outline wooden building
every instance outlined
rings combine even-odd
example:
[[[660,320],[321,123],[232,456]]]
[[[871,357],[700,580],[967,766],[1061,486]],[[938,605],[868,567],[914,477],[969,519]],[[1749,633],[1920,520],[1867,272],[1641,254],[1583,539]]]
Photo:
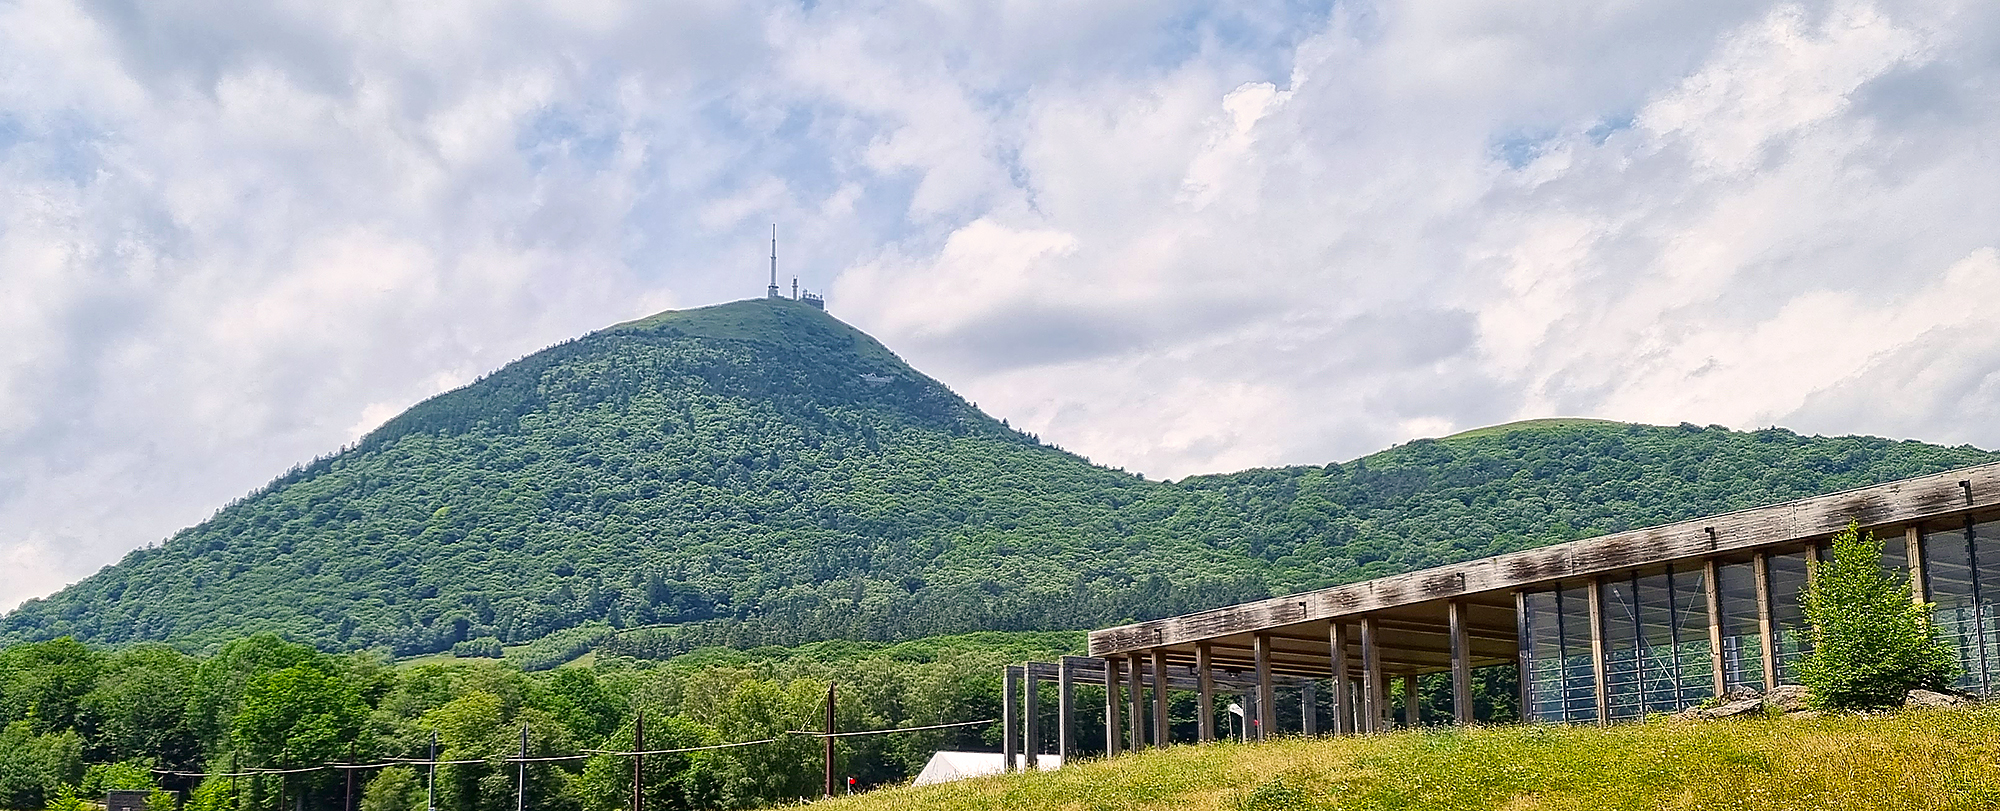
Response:
[[[1961,687],[1978,693],[2000,689],[2000,462],[1282,597],[1094,631],[1088,636],[1096,683],[1109,684],[1106,728],[1129,733],[1106,742],[1110,753],[1166,738],[1166,691],[1189,688],[1199,693],[1198,739],[1214,739],[1215,691],[1248,685],[1260,735],[1275,733],[1279,687],[1325,683],[1334,698],[1326,732],[1370,732],[1387,728],[1392,684],[1413,704],[1417,676],[1451,673],[1451,711],[1460,723],[1471,721],[1471,670],[1488,666],[1518,667],[1524,716],[1537,721],[1606,723],[1681,709],[1733,687],[1785,684],[1806,641],[1798,597],[1831,537],[1853,520],[1886,541],[1885,563],[1917,572],[1917,600],[1936,603],[1937,627],[1959,650]],[[1132,674],[1169,674],[1164,685]]]

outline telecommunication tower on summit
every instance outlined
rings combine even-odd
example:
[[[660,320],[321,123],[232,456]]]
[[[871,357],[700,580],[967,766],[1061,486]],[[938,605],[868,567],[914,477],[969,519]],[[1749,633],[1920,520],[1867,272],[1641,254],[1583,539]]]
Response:
[[[774,222],[772,229],[770,264],[770,281],[767,291],[767,298],[772,299],[782,298],[778,284],[776,262],[777,258],[776,247],[776,226]]]
[[[770,277],[766,298],[774,300],[785,299],[779,289],[776,262],[777,258],[776,241],[776,225],[772,225],[772,233],[770,263]],[[814,308],[825,310],[824,297],[800,289],[797,277],[792,280],[792,291],[791,300],[801,302]]]

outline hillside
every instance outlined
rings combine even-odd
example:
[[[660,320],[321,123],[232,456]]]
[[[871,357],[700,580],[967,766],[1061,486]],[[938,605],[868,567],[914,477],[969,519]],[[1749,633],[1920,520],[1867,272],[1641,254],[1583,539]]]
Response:
[[[1844,809],[1848,811],[1989,808],[2000,801],[2000,710],[1988,707],[1868,716],[1762,719],[1723,723],[1664,722],[1608,728],[1535,726],[1458,730],[1448,728],[1357,738],[1290,739],[1263,745],[1181,746],[1044,773],[1003,776],[928,787],[890,789],[827,803],[829,811],[923,808],[938,811],[1008,811],[1025,808],[1070,811],[1332,811],[1375,809],[1426,811],[1661,809]]]
[[[884,346],[821,311],[788,301],[754,300],[661,315],[609,328],[537,353],[394,418],[350,449],[292,471],[202,523],[54,595],[0,617],[0,641],[70,636],[105,644],[161,639],[200,649],[255,631],[275,631],[328,650],[385,649],[400,655],[525,642],[587,627],[664,626],[655,655],[707,644],[750,645],[832,639],[896,640],[979,630],[1075,629],[1174,613],[1988,461],[1989,452],[1875,439],[1544,420],[1410,443],[1345,464],[1260,470],[1164,483],[1106,469],[1012,430],[905,364]]]

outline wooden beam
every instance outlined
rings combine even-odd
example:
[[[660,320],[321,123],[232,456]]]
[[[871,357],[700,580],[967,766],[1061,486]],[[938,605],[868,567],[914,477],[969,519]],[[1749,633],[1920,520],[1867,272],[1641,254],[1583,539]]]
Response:
[[[1598,725],[1608,725],[1610,713],[1606,638],[1603,611],[1603,590],[1601,578],[1593,578],[1587,585],[1588,612],[1590,626],[1592,665],[1595,683],[1594,688],[1597,721]]]
[[[1377,621],[1372,617],[1362,617],[1361,623],[1362,682],[1363,698],[1363,720],[1362,733],[1373,733],[1382,731],[1386,703],[1381,658],[1377,645],[1378,630]]]
[[[1913,524],[1905,529],[1905,541],[1910,570],[1911,586],[1913,601],[1920,605],[1927,602],[1927,589],[1924,575],[1928,570],[1923,558],[1922,538],[1919,526]]]
[[[1154,744],[1159,747],[1165,747],[1170,744],[1168,706],[1167,662],[1165,651],[1157,648],[1152,651],[1152,662],[1153,676],[1152,687]]]
[[[1421,694],[1419,680],[1415,675],[1404,675],[1402,679],[1404,698],[1404,728],[1415,728],[1421,725]]]
[[[1209,642],[1197,643],[1196,666],[1198,685],[1197,709],[1198,719],[1198,742],[1209,743],[1216,740],[1214,718],[1214,687],[1213,670]]]
[[[1147,742],[1142,681],[1145,668],[1144,653],[1134,652],[1128,655],[1127,668],[1128,708],[1130,715],[1128,722],[1130,748],[1136,753],[1146,749]]]
[[[1068,661],[1059,662],[1058,685],[1058,754],[1067,761],[1076,754],[1074,735],[1076,723],[1074,708],[1074,669]]]
[[[1711,557],[1703,562],[1706,607],[1708,615],[1708,631],[1711,649],[1711,664],[1716,697],[1723,695],[1727,689],[1725,664],[1723,656],[1719,575],[1719,564]]]
[[[1031,771],[1039,770],[1039,753],[1041,745],[1039,702],[1038,685],[1041,679],[1027,678],[1024,685],[1022,717],[1024,721],[1023,742],[1025,769]]]
[[[1312,681],[1306,681],[1299,685],[1302,720],[1302,733],[1309,737],[1317,735],[1316,688],[1316,683]]]
[[[1755,598],[1757,602],[1763,684],[1766,691],[1778,685],[1777,656],[1774,633],[1775,629],[1770,582],[1769,553],[1760,550],[1753,558],[1753,570],[1755,582]]]
[[[1106,757],[1114,757],[1120,754],[1122,749],[1122,729],[1120,683],[1120,660],[1115,657],[1106,657],[1104,661],[1103,680],[1105,691],[1105,711]]]
[[[1896,526],[2000,507],[2000,462],[1982,465],[1769,506],[1632,531],[1298,594],[1095,631],[1089,635],[1092,655],[1116,654],[1348,617],[1457,597],[1484,599],[1522,588],[1634,570],[1773,545],[1793,544],[1838,533],[1851,519],[1865,528]]]
[[[1518,591],[1514,595],[1516,609],[1518,650],[1516,658],[1518,717],[1523,722],[1533,722],[1534,718],[1531,700],[1532,657],[1530,620],[1526,602],[1526,592]]]
[[[1272,728],[1275,724],[1275,707],[1269,659],[1269,649],[1270,645],[1268,637],[1261,634],[1253,637],[1255,652],[1257,679],[1256,698],[1257,710],[1256,714],[1257,722],[1256,740],[1264,742],[1272,733]]]
[[[1345,623],[1335,622],[1329,624],[1330,665],[1333,679],[1334,731],[1338,736],[1355,733],[1350,672],[1347,651],[1348,643],[1348,627]]]
[[[1016,666],[1008,666],[1005,670],[1003,685],[1002,729],[1003,772],[1013,772],[1016,768],[1018,751],[1016,740],[1019,705],[1019,687],[1022,671]]]
[[[1454,719],[1458,725],[1470,725],[1473,721],[1473,705],[1471,691],[1471,659],[1469,643],[1466,633],[1464,604],[1457,600],[1448,601],[1448,620],[1451,627],[1452,689]]]

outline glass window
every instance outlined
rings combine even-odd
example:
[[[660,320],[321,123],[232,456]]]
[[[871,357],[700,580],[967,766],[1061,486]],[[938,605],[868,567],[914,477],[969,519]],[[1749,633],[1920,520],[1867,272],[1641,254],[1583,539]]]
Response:
[[[1807,553],[1803,551],[1791,554],[1773,555],[1768,558],[1775,645],[1778,663],[1777,671],[1780,683],[1796,683],[1794,672],[1797,661],[1810,647],[1809,627],[1805,619],[1800,599],[1808,580]]]
[[[1971,537],[1969,551],[1977,592],[1974,609],[1976,641],[1983,654],[1982,659],[1986,691],[2000,690],[2000,521],[1972,524],[1968,531]]]
[[[1668,574],[1673,597],[1673,610],[1678,634],[1677,649],[1680,665],[1680,705],[1687,706],[1716,694],[1709,631],[1705,567],[1695,564],[1685,571],[1671,567]]]
[[[1978,583],[1974,577],[1974,552],[1967,526],[1952,529],[1926,531],[1921,540],[1928,600],[1935,604],[1933,619],[1936,632],[1954,648],[1961,671],[1956,686],[1962,689],[1984,690],[1985,685],[1984,660],[1979,630]]]
[[[1642,646],[1640,658],[1642,712],[1671,712],[1682,708],[1678,626],[1675,621],[1671,574],[1661,574],[1635,579]]]
[[[1592,652],[1591,616],[1588,589],[1584,587],[1570,587],[1557,590],[1558,609],[1562,626],[1564,677],[1564,721],[1597,721],[1595,664]]]
[[[1606,682],[1608,691],[1610,719],[1627,720],[1641,717],[1644,713],[1640,685],[1640,658],[1643,651],[1640,638],[1640,619],[1634,578],[1606,579],[1601,585],[1606,656]]]
[[[1764,686],[1758,595],[1754,565],[1748,562],[1722,565],[1718,569],[1722,624],[1725,682],[1730,687],[1742,686],[1760,689]]]
[[[1530,718],[1534,720],[1556,722],[1562,721],[1562,697],[1564,693],[1559,612],[1554,591],[1528,593],[1524,597],[1527,613],[1526,621],[1529,637],[1527,641],[1530,663],[1529,686]]]

